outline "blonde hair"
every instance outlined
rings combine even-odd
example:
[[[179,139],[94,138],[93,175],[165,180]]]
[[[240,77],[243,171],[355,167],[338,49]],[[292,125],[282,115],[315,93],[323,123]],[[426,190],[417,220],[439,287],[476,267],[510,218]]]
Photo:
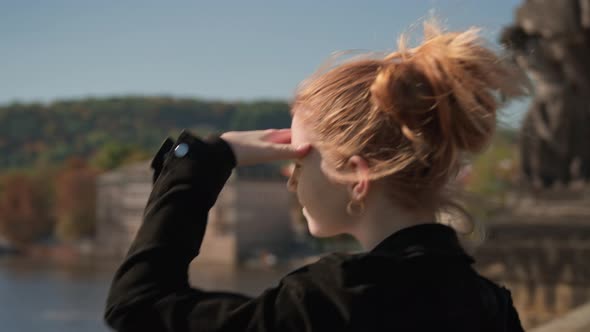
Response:
[[[306,124],[316,138],[315,145],[323,151],[322,169],[335,179],[352,180],[355,174],[346,171],[346,164],[351,155],[360,155],[368,161],[371,180],[385,179],[397,204],[411,211],[439,211],[444,207],[455,206],[446,189],[449,181],[457,175],[466,153],[478,153],[486,147],[494,133],[496,124],[496,111],[499,106],[499,95],[508,98],[528,94],[527,77],[513,64],[500,57],[484,44],[475,28],[460,32],[442,32],[435,23],[425,22],[424,27],[424,42],[416,48],[407,48],[405,38],[400,38],[397,51],[378,58],[356,59],[315,74],[301,85],[296,94],[292,111],[302,115]]]

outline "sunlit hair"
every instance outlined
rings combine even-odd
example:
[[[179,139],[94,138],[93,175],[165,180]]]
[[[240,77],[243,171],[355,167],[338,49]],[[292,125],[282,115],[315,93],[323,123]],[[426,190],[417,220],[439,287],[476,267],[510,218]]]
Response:
[[[400,38],[398,50],[385,56],[351,60],[313,75],[300,86],[295,97],[292,110],[301,116],[315,139],[314,145],[321,150],[324,157],[321,168],[333,178],[345,181],[355,179],[355,174],[346,171],[346,163],[351,155],[359,155],[367,160],[371,179],[387,181],[392,197],[399,206],[414,212],[437,212],[446,207],[455,206],[448,189],[450,180],[455,178],[467,154],[480,152],[488,145],[496,128],[496,110],[500,105],[499,100],[528,94],[529,86],[525,75],[513,64],[494,53],[478,35],[478,29],[472,28],[462,32],[444,32],[432,21],[424,24],[424,41],[418,47],[409,48],[404,37]]]

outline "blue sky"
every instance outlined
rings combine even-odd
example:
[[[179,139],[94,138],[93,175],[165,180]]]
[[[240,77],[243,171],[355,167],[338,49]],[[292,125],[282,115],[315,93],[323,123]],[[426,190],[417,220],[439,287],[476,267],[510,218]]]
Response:
[[[130,1],[0,0],[0,103],[40,101],[45,102],[61,98],[134,94],[148,95],[161,94],[212,99],[247,100],[266,98],[289,98],[299,82],[313,72],[332,52],[351,49],[392,50],[399,34],[433,11],[451,29],[460,29],[475,25],[483,28],[483,36],[494,42],[502,27],[513,22],[513,12],[520,0],[467,0],[312,1],[308,0],[290,1]]]

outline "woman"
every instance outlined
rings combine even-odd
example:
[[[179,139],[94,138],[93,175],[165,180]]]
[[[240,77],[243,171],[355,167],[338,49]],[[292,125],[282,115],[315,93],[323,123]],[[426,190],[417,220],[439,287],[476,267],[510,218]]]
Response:
[[[114,277],[107,304],[106,322],[119,331],[523,331],[509,292],[477,274],[471,266],[474,260],[462,249],[455,229],[436,222],[435,213],[454,205],[449,195],[448,184],[456,175],[466,154],[481,151],[490,140],[495,128],[496,96],[517,96],[526,92],[523,76],[482,45],[474,30],[457,33],[443,33],[427,23],[424,44],[409,50],[401,43],[400,50],[382,58],[369,58],[346,62],[311,77],[298,91],[292,110],[293,120],[291,129],[224,133],[204,140],[184,131],[175,143],[168,139],[154,159],[154,187],[146,207],[143,223],[123,263]],[[189,286],[187,275],[189,262],[198,255],[209,211],[234,167],[283,159],[295,159],[296,167],[288,182],[289,190],[296,192],[312,235],[322,237],[345,233],[353,235],[366,250],[359,254],[332,254],[285,276],[278,285],[253,298],[234,293],[206,292]]]

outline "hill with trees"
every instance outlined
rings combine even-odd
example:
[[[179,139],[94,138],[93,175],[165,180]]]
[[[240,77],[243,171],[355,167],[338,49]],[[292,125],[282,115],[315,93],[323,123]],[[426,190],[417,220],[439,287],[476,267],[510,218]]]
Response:
[[[14,103],[0,108],[0,170],[56,164],[74,156],[90,159],[94,158],[105,167],[110,168],[117,165],[107,165],[104,156],[123,152],[148,153],[157,147],[167,135],[177,135],[180,129],[187,128],[204,135],[219,131],[286,127],[290,125],[289,106],[286,102],[278,101],[238,102],[234,103],[163,97],[137,97],[131,96],[99,99],[90,99],[59,101],[49,104],[26,104]]]

